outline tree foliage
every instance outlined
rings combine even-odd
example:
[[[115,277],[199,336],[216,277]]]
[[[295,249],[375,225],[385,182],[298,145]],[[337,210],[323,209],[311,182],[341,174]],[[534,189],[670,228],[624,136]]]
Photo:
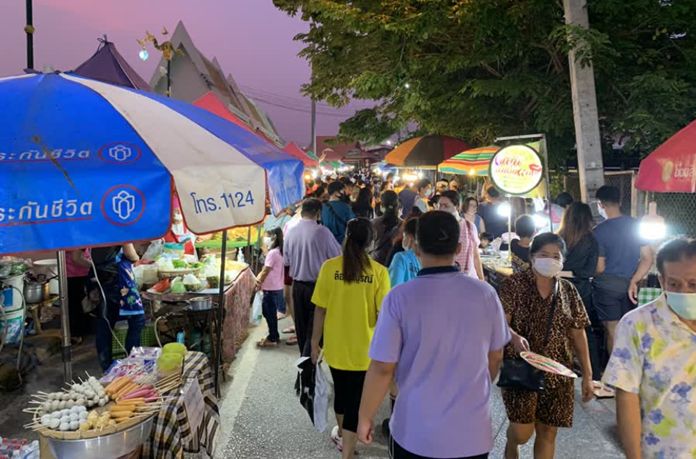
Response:
[[[414,122],[425,131],[462,137],[473,144],[491,142],[495,136],[545,132],[559,159],[574,148],[574,133],[567,51],[575,46],[579,62],[594,64],[603,141],[610,146],[618,136],[628,140],[628,149],[646,153],[696,116],[696,3],[692,0],[588,0],[591,30],[564,25],[562,0],[273,0],[276,6],[291,15],[299,15],[310,24],[308,32],[295,37],[306,45],[301,54],[312,64],[312,81],[303,88],[307,94],[339,106],[354,98],[375,100],[375,108],[361,111],[341,126],[341,136],[358,140],[378,140],[387,134]]]

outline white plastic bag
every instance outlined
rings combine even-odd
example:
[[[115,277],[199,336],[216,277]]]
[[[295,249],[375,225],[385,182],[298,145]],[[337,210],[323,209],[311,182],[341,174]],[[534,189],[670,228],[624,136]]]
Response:
[[[263,292],[260,291],[256,293],[253,301],[250,316],[250,323],[254,325],[258,325],[261,321],[263,316],[262,306],[263,296]]]
[[[323,350],[316,365],[315,374],[315,382],[313,406],[313,419],[315,428],[319,432],[324,432],[328,426],[328,422],[329,416],[328,412],[333,388],[331,380],[328,374],[329,370],[323,359]]]
[[[160,239],[151,242],[146,251],[143,255],[142,259],[145,260],[156,261],[163,251],[164,241]]]

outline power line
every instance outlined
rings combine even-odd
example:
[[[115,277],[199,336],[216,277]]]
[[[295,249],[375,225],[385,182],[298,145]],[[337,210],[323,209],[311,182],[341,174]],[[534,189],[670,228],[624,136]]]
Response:
[[[272,101],[259,97],[254,97],[254,99],[263,103],[280,108],[282,108],[293,111],[305,113],[311,113],[311,109],[290,106],[288,105]],[[329,116],[341,118],[345,118],[350,117],[354,115],[354,113],[350,114],[346,114],[317,111],[317,115],[318,114],[325,116]]]
[[[276,93],[262,89],[244,85],[239,85],[246,92],[251,94],[256,93],[262,97],[266,97],[269,96],[278,98],[283,99],[291,103],[296,103],[301,101],[306,102],[310,98],[302,98],[294,97]],[[328,109],[335,110],[339,110],[339,109],[326,103],[321,102],[317,102],[317,105]]]

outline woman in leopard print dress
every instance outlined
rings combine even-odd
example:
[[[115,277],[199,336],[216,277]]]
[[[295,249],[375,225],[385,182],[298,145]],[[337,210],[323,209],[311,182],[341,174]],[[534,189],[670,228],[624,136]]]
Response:
[[[590,323],[581,299],[576,289],[570,282],[556,278],[562,269],[565,246],[563,239],[551,232],[535,236],[530,249],[531,268],[514,274],[502,285],[500,296],[513,337],[511,344],[505,348],[505,358],[514,358],[523,350],[530,350],[555,360],[568,367],[572,367],[573,349],[582,366],[583,378],[582,390],[584,402],[592,398],[592,373],[585,329]],[[507,434],[506,459],[517,459],[518,447],[528,441],[536,431],[535,449],[535,459],[553,458],[557,428],[572,426],[574,402],[574,379],[545,373],[545,390],[536,392],[514,389],[503,389],[503,397],[510,424]],[[552,317],[548,341],[545,345],[549,316],[552,312]]]

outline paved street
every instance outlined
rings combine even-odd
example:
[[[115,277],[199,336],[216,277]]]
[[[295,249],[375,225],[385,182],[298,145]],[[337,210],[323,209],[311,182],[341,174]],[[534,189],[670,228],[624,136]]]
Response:
[[[293,365],[297,357],[297,348],[284,345],[279,349],[259,351],[254,343],[265,335],[266,328],[263,324],[251,330],[250,336],[230,371],[234,381],[227,385],[221,407],[222,426],[217,453],[218,458],[249,459],[253,458],[276,459],[335,458],[339,456],[330,441],[327,433],[316,433],[294,394],[293,386],[296,374]],[[556,458],[623,458],[614,438],[614,401],[594,401],[586,405],[576,403],[575,426],[572,430],[566,429],[559,433]],[[496,437],[492,458],[500,458],[504,447],[507,422],[500,394],[496,389],[492,410]],[[379,434],[375,446],[360,448],[360,458],[388,458],[384,437]],[[531,442],[523,449],[521,457],[532,458]],[[378,419],[382,420],[386,412],[386,403]],[[287,321],[283,321],[280,326],[286,326]]]

